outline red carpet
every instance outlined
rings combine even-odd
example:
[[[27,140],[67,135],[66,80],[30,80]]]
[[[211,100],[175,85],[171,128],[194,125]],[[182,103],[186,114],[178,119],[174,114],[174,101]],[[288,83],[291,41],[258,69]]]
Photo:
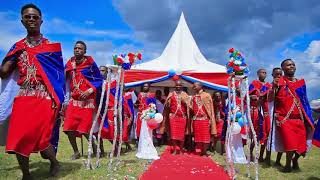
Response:
[[[149,168],[140,178],[142,180],[160,180],[164,179],[169,180],[191,180],[198,179],[205,180],[207,179],[230,180],[229,176],[225,173],[223,168],[219,165],[214,162],[210,157],[201,157],[196,155],[190,154],[171,155],[168,148],[166,148],[165,152],[162,154],[160,159],[153,162]]]

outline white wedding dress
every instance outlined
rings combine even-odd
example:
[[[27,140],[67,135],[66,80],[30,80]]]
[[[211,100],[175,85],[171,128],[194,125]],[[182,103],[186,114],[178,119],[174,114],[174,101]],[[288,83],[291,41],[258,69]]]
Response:
[[[153,144],[152,137],[152,129],[149,129],[145,120],[142,120],[139,142],[138,147],[138,151],[136,155],[136,157],[140,158],[141,159],[154,160],[159,159],[159,157],[156,149]]]

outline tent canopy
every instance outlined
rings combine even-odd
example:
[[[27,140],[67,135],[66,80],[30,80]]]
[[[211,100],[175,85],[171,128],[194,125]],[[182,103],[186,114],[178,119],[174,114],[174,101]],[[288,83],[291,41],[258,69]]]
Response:
[[[127,87],[139,86],[144,83],[148,82],[155,86],[174,87],[174,81],[170,78],[176,74],[177,74],[183,82],[185,86],[190,87],[191,83],[197,81],[201,82],[206,86],[210,88],[225,91],[227,90],[227,80],[228,76],[224,66],[208,61],[203,55],[199,49],[191,33],[184,17],[184,14],[182,13],[178,24],[174,32],[162,54],[157,58],[144,63],[134,65],[131,70],[127,71],[125,74],[125,82]]]

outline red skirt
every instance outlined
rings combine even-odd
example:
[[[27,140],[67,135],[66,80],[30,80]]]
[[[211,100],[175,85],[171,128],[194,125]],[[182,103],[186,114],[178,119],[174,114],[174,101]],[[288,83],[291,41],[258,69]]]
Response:
[[[141,115],[142,115],[139,111],[136,123],[136,135],[138,139],[140,135],[141,126],[142,122]]]
[[[268,115],[269,116],[264,116],[263,127],[263,138],[261,140],[261,144],[266,144],[268,139],[269,134],[271,127],[270,116]]]
[[[129,132],[130,132],[129,130],[129,126],[128,122],[129,124],[129,119],[128,118],[124,118],[123,125],[123,132],[122,141],[124,142],[128,142],[129,140]]]
[[[278,130],[279,130],[280,136],[282,139],[283,144],[285,151],[295,151],[300,154],[304,153],[307,149],[306,140],[306,129],[304,124],[303,121],[302,121],[298,119],[296,120],[290,119],[280,125],[282,126],[281,127],[277,126]]]
[[[255,132],[258,136],[259,132],[259,113],[258,108],[254,107],[256,108],[252,108],[251,111],[251,117]]]
[[[112,110],[108,110],[108,114],[107,115],[109,120],[108,123],[109,127],[107,128],[103,128],[101,132],[101,137],[105,139],[112,140],[114,139],[114,134],[115,130],[114,125],[114,121],[113,117],[114,115],[114,111]],[[122,140],[124,142],[128,142],[129,140],[129,127],[128,122],[129,124],[129,119],[125,118],[124,117],[123,123]],[[119,140],[120,133],[118,129],[117,141],[118,140]]]
[[[9,124],[8,136],[7,141],[6,151],[9,153],[16,153],[24,156],[29,157],[32,152],[36,152],[46,150],[50,145],[50,141],[52,134],[53,128],[55,124],[55,109],[52,109],[52,100],[33,96],[19,96],[14,99],[14,102],[12,112]]]
[[[195,142],[210,143],[210,127],[209,120],[193,120],[193,124],[194,140]]]
[[[64,122],[64,126],[63,131],[73,131],[77,132],[81,134],[89,134],[93,121],[93,117],[95,109],[93,108],[83,108],[75,106],[74,107],[71,101],[68,106],[66,112],[66,114]]]
[[[109,109],[107,113],[108,120],[108,123],[109,127],[107,128],[103,127],[101,133],[101,137],[104,139],[113,140],[114,134],[114,121],[113,117],[114,115],[114,111]],[[106,122],[107,120],[107,119],[105,120]]]
[[[187,121],[186,118],[180,117],[170,117],[169,124],[170,122],[170,131],[171,139],[176,140],[183,141],[185,136],[186,124]]]
[[[221,118],[220,120],[216,122],[217,136],[216,140],[217,139],[219,139],[220,141],[223,129],[224,122]]]

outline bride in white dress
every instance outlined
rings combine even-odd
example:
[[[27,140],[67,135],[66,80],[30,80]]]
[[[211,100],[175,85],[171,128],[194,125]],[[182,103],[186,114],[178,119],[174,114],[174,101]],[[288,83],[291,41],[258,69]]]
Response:
[[[156,149],[153,144],[152,136],[152,132],[153,130],[149,128],[148,127],[146,120],[143,119],[142,122],[139,141],[138,147],[138,151],[136,155],[136,157],[141,158],[139,159],[155,160],[159,159],[159,157]]]

